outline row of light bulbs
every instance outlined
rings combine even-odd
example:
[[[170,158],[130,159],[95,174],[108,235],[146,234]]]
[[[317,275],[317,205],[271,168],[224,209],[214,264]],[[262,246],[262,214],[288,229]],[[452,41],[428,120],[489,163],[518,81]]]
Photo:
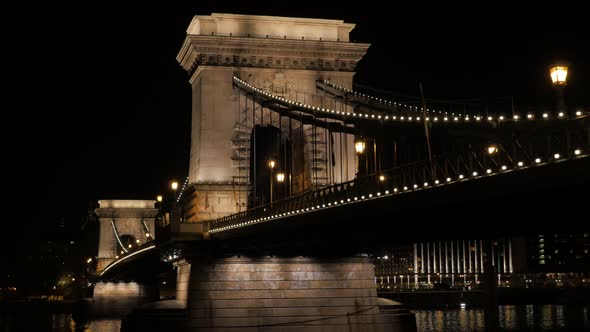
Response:
[[[179,194],[177,199],[177,203],[181,201],[180,200],[188,184],[189,178],[187,177],[184,182],[181,190]]]
[[[397,102],[393,102],[390,100],[379,98],[352,90],[339,85],[327,80],[324,80],[323,83],[335,89],[349,93],[354,94],[355,96],[370,100],[375,101],[387,106],[398,106]],[[419,111],[423,111],[423,108],[418,109],[418,107],[414,107],[399,103],[400,108],[401,107],[412,109],[417,112]],[[427,108],[427,113],[449,114],[445,112],[438,110],[431,110]],[[450,114],[454,116],[454,113]],[[462,116],[460,113],[458,116]]]
[[[392,191],[386,190],[382,194],[381,192],[371,193],[351,198],[343,199],[325,204],[312,206],[302,209],[293,210],[283,213],[278,213],[270,216],[253,219],[233,225],[225,226],[211,229],[209,233],[215,233],[247,226],[254,224],[291,216],[308,212],[318,210],[334,207],[340,205],[344,205],[366,200],[374,199],[385,196],[389,196],[400,193],[411,192],[427,188],[433,186],[455,183],[459,181],[467,180],[462,173],[455,179],[448,177],[442,181],[437,179],[432,183],[425,182],[421,185],[415,184],[411,187],[406,186],[400,187],[394,187]],[[543,163],[541,158],[536,158],[533,164],[528,166],[522,161],[517,162],[515,169],[529,167],[562,160],[564,159],[561,154],[555,153],[552,160],[547,160],[547,162]],[[481,174],[476,171],[471,173],[472,179],[499,174],[510,170],[508,166],[502,165],[498,171],[495,171],[490,168],[486,169],[485,173]],[[582,153],[581,149],[574,149],[574,156],[579,157]],[[379,175],[379,180],[384,182],[387,178],[383,175]]]
[[[328,85],[338,90],[353,94],[360,97],[371,100],[376,101],[385,105],[393,106],[397,106],[397,103],[383,99],[360,93],[338,85],[325,79],[324,84]],[[493,121],[496,119],[500,121],[509,120],[517,121],[521,119],[520,115],[516,114],[511,119],[502,115],[488,116],[486,120]],[[435,113],[448,115],[448,112],[427,109],[427,113]],[[454,116],[454,112],[450,114],[454,121],[460,121],[458,120],[464,117],[459,113],[458,116]],[[422,112],[423,108],[409,106],[409,109],[418,112]],[[530,120],[535,119],[535,114],[530,113],[525,117]],[[543,113],[541,118],[546,119],[550,118],[550,113]],[[565,118],[566,114],[563,112],[559,112],[557,118]],[[480,116],[474,116],[475,120],[479,121],[485,117]],[[579,110],[575,113],[577,117],[582,115],[582,111]],[[464,118],[466,122],[470,120],[470,118],[467,114]],[[400,102],[399,106],[408,108],[408,105],[402,104]],[[442,121],[449,121],[449,117],[445,116]],[[426,117],[428,122],[430,117]],[[418,116],[417,118],[418,122],[420,119]],[[435,116],[435,121],[438,121]],[[408,119],[411,121],[411,117]]]
[[[371,100],[376,101],[382,104],[392,106],[397,106],[397,102],[392,102],[389,100],[378,98],[362,93],[354,91],[324,79],[324,84],[328,85],[333,88],[342,91],[353,94],[359,97]],[[503,120],[509,120],[502,115],[497,116],[488,116],[487,119],[492,122],[494,119]],[[434,113],[444,114],[443,111],[431,110],[427,108],[425,112],[429,113],[432,111]],[[530,113],[525,117],[530,120],[535,119],[535,114]],[[457,120],[463,116],[460,113],[456,118],[452,112],[450,116],[453,116],[454,121],[459,121]],[[565,113],[560,111],[557,115],[558,118],[565,118]],[[520,115],[513,115],[512,120],[516,121],[520,120]],[[414,107],[414,111],[418,112],[418,111],[422,112],[424,109],[422,106],[419,110],[418,107]],[[549,113],[543,113],[542,117],[546,119],[550,118]],[[576,111],[576,116],[582,116],[582,111]],[[479,116],[475,116],[475,119],[478,121],[484,117]],[[400,102],[399,106],[403,107],[408,108],[408,105],[402,104]],[[467,114],[465,117],[465,121],[469,121],[469,117]],[[410,110],[412,110],[412,106],[409,106]],[[449,112],[444,112],[445,116]],[[444,121],[448,121],[446,116]],[[428,121],[428,118],[425,119]]]
[[[163,258],[164,263],[165,262],[169,262],[180,257],[178,254],[174,253],[175,254],[169,255]]]
[[[234,76],[234,81],[252,90],[275,100],[292,105],[308,109],[312,111],[318,111],[338,115],[342,117],[349,116],[366,119],[387,120],[406,122],[421,122],[422,118],[419,116],[395,115],[391,116],[387,115],[363,113],[353,113],[317,107],[290,100],[283,97],[276,96],[252,85]],[[502,115],[498,116],[490,116],[484,117],[479,115],[475,116],[450,115],[444,115],[442,116],[427,116],[426,119],[427,122],[457,123],[479,122],[486,119],[493,122],[507,121],[511,121],[515,122],[521,119],[520,115],[515,115],[511,118]],[[566,119],[565,112],[559,112],[556,119]],[[548,113],[543,113],[541,118],[546,120],[553,117]],[[536,115],[527,113],[527,119],[534,120]],[[582,111],[576,111],[576,116],[582,116]]]

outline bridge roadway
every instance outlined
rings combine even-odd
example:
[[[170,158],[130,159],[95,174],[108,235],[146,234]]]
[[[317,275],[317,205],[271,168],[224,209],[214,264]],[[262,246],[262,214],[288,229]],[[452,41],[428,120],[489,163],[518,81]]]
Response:
[[[584,230],[588,212],[588,189],[590,185],[590,156],[582,156],[572,160],[566,160],[513,170],[490,176],[482,176],[441,185],[395,193],[385,194],[385,187],[380,196],[358,193],[350,195],[351,201],[295,214],[281,216],[265,221],[211,233],[209,241],[174,241],[159,243],[157,248],[146,250],[130,258],[122,257],[101,276],[106,279],[124,278],[126,269],[131,276],[136,266],[145,272],[147,261],[155,269],[162,269],[160,258],[166,258],[171,248],[181,248],[180,252],[207,252],[219,254],[250,253],[262,254],[271,252],[276,254],[293,255],[341,255],[378,252],[382,248],[394,245],[429,240],[493,237],[497,234],[512,235],[567,229],[574,231]],[[235,225],[252,219],[230,218]]]
[[[451,183],[394,193],[392,187],[386,195],[387,186],[378,191],[364,193],[341,193],[342,203],[300,213],[280,216],[268,221],[254,223],[213,233],[210,238],[230,243],[234,249],[241,246],[254,248],[263,246],[291,248],[297,244],[296,252],[307,247],[311,250],[335,250],[370,251],[384,245],[428,239],[480,237],[502,233],[514,235],[538,231],[556,226],[560,229],[566,226],[573,230],[582,228],[587,217],[588,191],[590,187],[590,155],[571,160],[567,160],[507,171],[503,173],[455,181]],[[244,223],[252,218],[242,218]],[[237,218],[232,224],[240,223]]]

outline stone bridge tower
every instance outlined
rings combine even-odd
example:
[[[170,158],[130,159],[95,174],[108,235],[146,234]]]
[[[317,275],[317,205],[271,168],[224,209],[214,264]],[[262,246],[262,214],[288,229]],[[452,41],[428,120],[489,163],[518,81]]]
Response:
[[[122,252],[125,253],[135,246],[141,245],[147,241],[152,241],[155,237],[155,231],[154,227],[158,209],[154,208],[156,201],[150,200],[99,200],[99,207],[95,211],[99,219],[100,229],[99,238],[98,259],[97,272],[101,272],[104,268],[117,258]]]
[[[180,64],[189,73],[192,90],[192,132],[188,189],[184,204],[186,223],[180,225],[181,231],[204,232],[202,221],[217,218],[245,210],[248,206],[248,194],[252,189],[250,178],[250,139],[253,126],[261,123],[279,128],[289,128],[288,119],[282,118],[284,123],[279,123],[279,116],[245,98],[233,86],[231,77],[236,76],[273,94],[319,107],[330,107],[329,101],[316,91],[316,81],[327,79],[351,89],[355,66],[370,45],[349,42],[349,33],[356,25],[337,20],[223,14],[213,14],[208,16],[195,16],[187,29],[187,36],[177,57]],[[329,151],[318,144],[318,154],[311,155],[312,145],[316,148],[314,141],[328,141],[325,132],[315,132],[311,126],[295,123],[296,129],[305,134],[299,147],[304,155],[299,174],[292,174],[299,182],[293,193],[301,192],[313,186],[320,186],[351,180],[356,172],[352,135],[343,135]],[[345,158],[343,166],[336,165],[336,171],[328,169],[328,158],[335,154],[335,158]]]

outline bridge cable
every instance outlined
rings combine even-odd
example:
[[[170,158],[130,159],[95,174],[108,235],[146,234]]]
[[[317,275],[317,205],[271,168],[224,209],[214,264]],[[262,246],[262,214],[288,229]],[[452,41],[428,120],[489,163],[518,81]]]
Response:
[[[251,145],[252,147],[251,157],[252,159],[250,163],[249,168],[250,170],[250,165],[252,165],[252,168],[250,172],[253,176],[253,200],[252,205],[257,207],[257,180],[256,171],[257,163],[256,165],[257,158],[256,135],[256,131],[255,108],[253,102],[252,117],[252,133],[253,141]],[[245,108],[247,112],[247,106],[248,102],[247,99],[247,95],[245,102]]]
[[[142,219],[142,223],[146,231],[146,233],[151,234],[149,228],[146,223],[144,219]]]
[[[292,134],[292,118],[289,117],[289,132],[290,152],[290,161],[289,180],[289,184],[288,197],[290,197],[292,193],[292,175],[294,171],[294,157],[293,159],[294,142]]]
[[[300,139],[301,151],[301,157],[302,179],[301,192],[305,192],[305,145],[304,128],[304,124],[301,120],[300,123],[300,131],[301,135]],[[302,115],[302,113],[301,108],[299,111],[300,119]],[[296,101],[298,98],[298,96],[296,92]]]
[[[333,180],[334,176],[333,171],[334,173],[334,169],[332,166],[332,159],[331,157],[333,153],[333,148],[332,131],[326,128],[324,137],[325,141],[325,148],[326,168],[325,173],[326,181],[325,185],[329,185]],[[324,105],[326,98],[325,92],[322,98],[322,104]],[[328,123],[326,117],[324,117],[324,123]],[[336,109],[335,104],[334,105],[334,109]],[[331,106],[331,101],[330,104]]]
[[[241,151],[240,153],[241,147],[241,138],[240,140],[242,126],[240,114],[240,97],[241,93],[238,92],[237,114],[238,130],[238,145],[237,143],[238,149],[237,147],[238,153],[238,186],[239,186],[241,175],[241,155],[240,157]],[[240,198],[240,194],[242,193],[238,192],[238,197],[237,201],[238,207],[238,212],[241,212]],[[235,200],[236,191],[235,182],[235,178],[233,182],[234,200]]]

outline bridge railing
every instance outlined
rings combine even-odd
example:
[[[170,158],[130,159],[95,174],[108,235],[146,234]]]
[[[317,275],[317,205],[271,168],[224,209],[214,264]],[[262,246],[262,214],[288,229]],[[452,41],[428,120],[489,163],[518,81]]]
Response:
[[[524,135],[514,131],[505,133],[494,142],[482,142],[469,146],[465,151],[453,152],[438,156],[430,161],[425,160],[411,163],[356,178],[354,180],[317,189],[224,217],[209,222],[210,232],[216,232],[298,214],[349,203],[359,200],[373,199],[379,196],[425,189],[430,187],[469,180],[524,168],[586,156],[590,153],[590,119],[586,118],[565,126],[559,127],[549,126]]]

